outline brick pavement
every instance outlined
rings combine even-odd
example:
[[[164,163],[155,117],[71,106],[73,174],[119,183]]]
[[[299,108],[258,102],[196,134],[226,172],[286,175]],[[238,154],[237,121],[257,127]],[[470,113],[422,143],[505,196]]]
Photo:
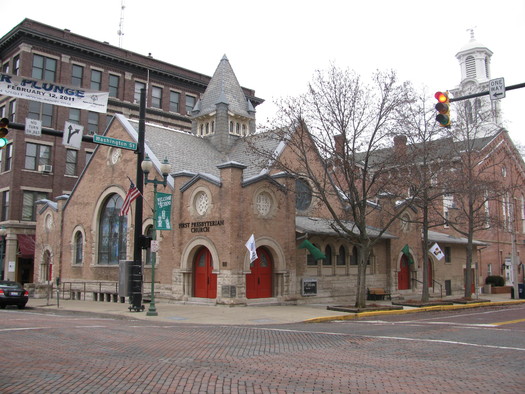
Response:
[[[523,376],[524,352],[426,343],[367,337],[346,333],[299,331],[297,326],[275,325],[270,327],[201,325],[109,319],[66,315],[59,316],[13,311],[2,311],[3,328],[0,333],[3,355],[12,355],[0,370],[0,393],[295,393],[331,392],[404,393],[441,392],[453,393],[500,392],[519,393],[525,383]],[[26,331],[20,328],[39,328]]]

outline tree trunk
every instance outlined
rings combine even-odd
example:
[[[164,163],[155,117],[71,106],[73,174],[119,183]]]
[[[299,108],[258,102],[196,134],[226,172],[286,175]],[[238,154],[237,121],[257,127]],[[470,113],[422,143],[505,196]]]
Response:
[[[367,264],[369,257],[369,248],[367,247],[361,249],[358,258],[358,267],[357,290],[355,308],[365,308],[366,306],[367,291],[366,290],[366,272]]]

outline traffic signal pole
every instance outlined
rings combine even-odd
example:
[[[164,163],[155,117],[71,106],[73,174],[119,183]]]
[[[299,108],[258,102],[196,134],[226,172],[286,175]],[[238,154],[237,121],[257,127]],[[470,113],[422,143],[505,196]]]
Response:
[[[55,130],[56,129],[44,128],[44,126],[41,130],[41,134],[46,135],[48,135],[58,137],[63,137],[64,133],[63,131]],[[9,128],[12,129],[25,131],[25,124],[17,123],[9,123]],[[85,142],[89,142],[93,143],[93,136],[91,135],[83,135],[81,140]]]
[[[131,279],[131,284],[130,311],[140,312],[144,310],[144,306],[142,303],[143,271],[142,262],[142,250],[140,246],[140,239],[142,235],[143,209],[143,191],[144,179],[141,164],[144,159],[145,143],[145,118],[146,96],[145,89],[141,89],[140,96],[139,124],[138,133],[138,145],[136,153],[137,154],[136,175],[135,184],[142,197],[135,199],[134,233],[133,256],[133,261]]]
[[[491,93],[488,91],[483,91],[485,92],[481,92],[465,96],[452,98],[449,99],[449,102],[454,102],[469,99],[486,95],[488,95]],[[505,91],[507,91],[525,87],[525,83],[520,83],[522,84],[518,84],[505,87]]]

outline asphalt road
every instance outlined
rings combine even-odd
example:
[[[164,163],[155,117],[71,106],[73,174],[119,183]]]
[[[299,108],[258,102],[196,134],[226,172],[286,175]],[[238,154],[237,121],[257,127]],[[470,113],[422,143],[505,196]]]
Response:
[[[0,370],[0,393],[272,393],[333,392],[414,393],[429,392],[462,393],[522,393],[525,387],[525,305],[474,310],[377,317],[373,319],[321,323],[247,326],[198,325],[104,318],[80,313],[46,314],[9,309],[0,311],[0,344],[2,351],[2,362]]]

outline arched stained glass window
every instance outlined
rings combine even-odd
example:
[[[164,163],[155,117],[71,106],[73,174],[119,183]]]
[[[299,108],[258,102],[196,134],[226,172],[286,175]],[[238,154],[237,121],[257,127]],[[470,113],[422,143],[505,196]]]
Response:
[[[323,260],[323,265],[332,265],[332,249],[330,245],[327,245],[325,248],[325,254],[326,258],[327,259]]]
[[[341,245],[339,249],[339,253],[338,253],[336,265],[345,265],[346,263],[346,251],[344,247],[344,246]]]
[[[74,241],[75,254],[74,255],[74,264],[82,264],[83,262],[83,236],[81,231],[77,231],[75,234]]]
[[[300,179],[296,179],[296,210],[305,210],[309,208],[312,201],[312,191],[309,185],[306,180]]]
[[[100,217],[99,228],[98,264],[103,265],[118,265],[120,260],[126,259],[127,216],[121,216],[119,215],[123,202],[122,198],[117,194],[113,194],[108,197],[103,205]]]

